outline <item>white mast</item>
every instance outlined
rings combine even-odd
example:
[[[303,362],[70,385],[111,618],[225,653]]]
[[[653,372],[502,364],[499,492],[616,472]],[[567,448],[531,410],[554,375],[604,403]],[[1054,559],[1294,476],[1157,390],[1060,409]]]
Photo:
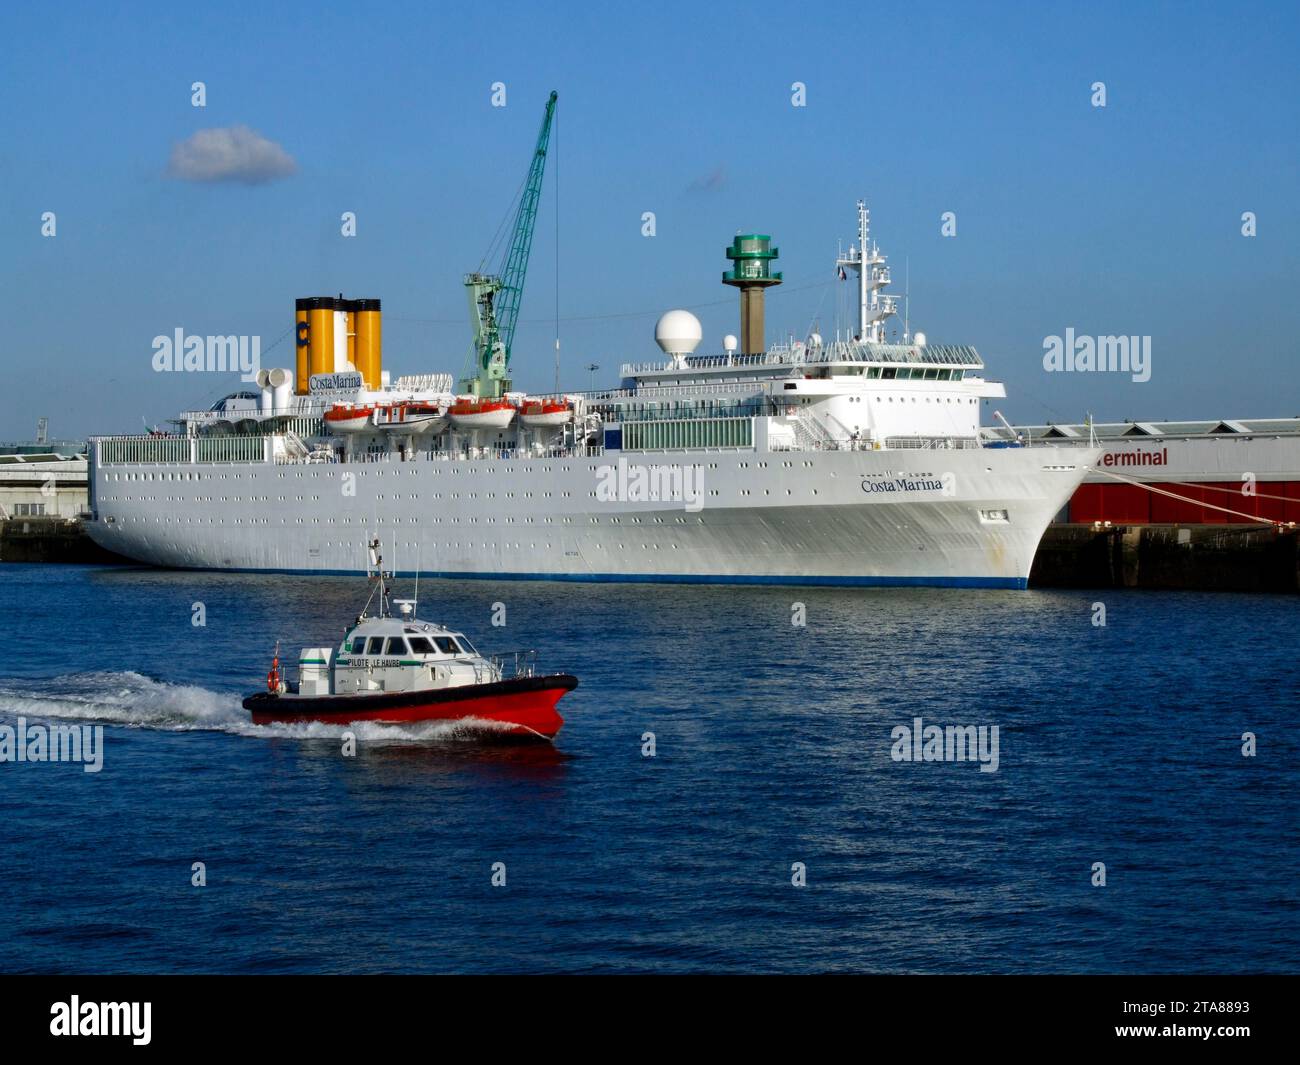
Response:
[[[868,271],[865,267],[868,260],[867,255],[869,244],[869,213],[864,200],[858,200],[858,240],[859,318],[859,336],[864,341],[875,338],[869,335],[868,305],[869,301]]]
[[[905,345],[911,343],[910,322],[910,257],[905,258],[905,282],[904,305],[904,324],[903,341]]]
[[[856,270],[858,276],[859,306],[858,337],[862,342],[881,343],[884,337],[883,322],[896,313],[896,297],[877,291],[891,283],[885,256],[869,241],[869,212],[864,200],[858,200],[858,246],[850,248],[847,256],[841,256],[837,261],[838,267]]]
[[[862,266],[869,233],[869,218],[865,201],[859,200],[857,204],[858,210],[858,238],[856,246],[851,244],[847,255],[841,254],[837,259],[837,265],[842,273],[845,268],[857,271],[859,305],[857,338],[864,341],[868,340],[868,305],[869,293],[866,272]]]

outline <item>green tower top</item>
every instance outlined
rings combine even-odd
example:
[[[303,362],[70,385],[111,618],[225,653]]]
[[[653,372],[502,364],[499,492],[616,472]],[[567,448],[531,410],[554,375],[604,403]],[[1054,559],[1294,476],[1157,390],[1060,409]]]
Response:
[[[783,273],[771,271],[771,261],[779,257],[779,249],[771,247],[771,236],[762,234],[736,235],[725,254],[733,263],[733,269],[723,273],[723,283],[731,285],[747,287],[752,286],[769,286],[782,283]]]

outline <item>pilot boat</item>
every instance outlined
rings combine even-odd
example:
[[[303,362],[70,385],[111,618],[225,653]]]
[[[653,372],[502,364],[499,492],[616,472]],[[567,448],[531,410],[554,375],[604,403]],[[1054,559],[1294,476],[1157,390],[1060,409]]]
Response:
[[[319,722],[333,724],[358,722],[399,723],[434,721],[462,721],[487,735],[552,740],[564,723],[555,704],[579,683],[572,674],[539,674],[533,650],[483,657],[463,634],[416,617],[416,599],[389,599],[388,582],[393,575],[384,571],[377,539],[369,545],[371,593],[364,609],[347,631],[338,647],[304,647],[299,656],[297,684],[290,684],[281,676],[278,644],[267,679],[267,690],[249,695],[242,702],[256,724]],[[377,597],[376,615],[367,614]]]

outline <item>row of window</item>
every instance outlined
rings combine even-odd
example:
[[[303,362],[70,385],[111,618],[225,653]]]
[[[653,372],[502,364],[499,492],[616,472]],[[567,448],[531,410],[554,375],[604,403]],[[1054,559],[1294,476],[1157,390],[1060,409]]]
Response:
[[[359,637],[351,641],[351,655],[405,657],[409,655],[429,655],[440,653],[445,655],[474,654],[474,650],[462,636],[459,641],[451,636],[413,636],[409,639],[398,636],[372,636],[367,638]]]
[[[132,473],[128,472],[107,474],[106,480],[115,482],[196,481],[207,479],[241,480],[245,474],[239,472],[214,474],[210,473],[205,475],[197,472],[148,472]],[[498,470],[495,466],[468,468],[464,472],[471,474],[483,473],[492,474]],[[523,466],[518,472],[530,473],[535,472],[535,467]],[[799,466],[811,468],[814,463],[810,460],[801,460]],[[718,469],[718,462],[700,463],[710,469]],[[420,469],[410,468],[405,471],[413,476],[418,475]],[[326,471],[325,476],[338,478],[340,472]],[[260,475],[255,471],[249,471],[248,477],[255,479]],[[589,463],[588,470],[595,473],[599,467]],[[395,477],[404,471],[399,469],[388,471]],[[366,477],[369,471],[355,471],[357,476]],[[321,477],[321,471],[309,471],[313,477]],[[552,467],[543,465],[542,472],[552,472]],[[782,466],[793,467],[793,462],[784,460]],[[740,462],[737,467],[747,468],[750,463]],[[277,477],[286,477],[287,472],[277,471]],[[376,476],[382,476],[385,470],[374,471]],[[293,473],[297,477],[305,476],[303,471]],[[451,473],[461,473],[460,469],[452,468]],[[767,463],[760,461],[756,465],[766,467]],[[435,468],[432,473],[437,476],[441,471]],[[564,472],[572,472],[573,467],[566,467]]]
[[[944,397],[943,402],[950,404],[956,401],[959,405],[962,401],[962,397],[957,397],[955,401],[953,397]],[[871,397],[857,396],[849,396],[849,402],[861,402],[865,399]],[[884,401],[893,402],[893,396],[886,397],[874,396],[877,403]],[[972,398],[967,399],[968,404],[975,404],[976,400]],[[940,400],[939,397],[933,397],[933,403],[939,404]],[[925,397],[925,402],[929,404],[932,400],[931,397]],[[899,402],[904,402],[907,397],[899,396]],[[917,396],[911,396],[911,402],[917,402]]]
[[[433,516],[426,519],[432,524],[437,525],[445,522],[452,525],[467,524],[495,524],[499,521],[495,516],[477,517],[451,517]],[[529,516],[520,518],[509,516],[504,519],[504,524],[533,524],[537,523],[552,524],[558,521],[563,524],[572,524],[573,518],[568,516],[557,518],[547,516],[539,519]],[[390,519],[391,524],[401,525],[404,521],[410,524],[420,524],[420,517],[397,518]],[[267,524],[269,519],[234,519],[232,523],[237,525],[246,520],[250,524]],[[358,519],[359,523],[370,524],[384,524],[385,518],[373,517],[364,521]],[[610,524],[620,524],[625,520],[617,515],[607,519]],[[666,519],[658,516],[651,518],[653,524],[666,525]],[[638,525],[644,523],[640,516],[631,516],[628,520],[633,524]],[[687,517],[677,516],[672,519],[677,524],[688,524]],[[602,521],[601,517],[591,516],[589,522],[598,526]],[[305,524],[307,519],[297,518],[295,524]],[[342,518],[343,524],[351,524],[351,518]],[[335,524],[335,519],[327,518],[325,524]],[[311,519],[311,524],[320,524],[322,519]],[[703,518],[696,517],[695,522],[703,525]],[[747,490],[741,490],[742,495],[753,494]],[[195,523],[203,524],[203,519],[195,519]],[[812,489],[812,495],[818,494],[817,489]],[[286,524],[286,519],[281,519],[281,525]],[[716,496],[720,493],[715,490],[712,494]],[[217,524],[224,523],[219,518]]]
[[[962,380],[965,371],[958,369],[951,370],[933,367],[886,367],[871,366],[862,368],[847,367],[835,369],[834,376],[864,376],[869,379],[898,380]]]

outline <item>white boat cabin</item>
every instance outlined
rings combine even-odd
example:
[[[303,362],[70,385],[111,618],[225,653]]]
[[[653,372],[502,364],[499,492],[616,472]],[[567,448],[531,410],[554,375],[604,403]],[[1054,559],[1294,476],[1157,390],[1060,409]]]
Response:
[[[299,661],[299,695],[340,695],[394,691],[417,691],[495,682],[503,679],[500,665],[481,656],[463,634],[411,617],[364,617],[347,632],[338,648],[321,647],[303,648]]]

